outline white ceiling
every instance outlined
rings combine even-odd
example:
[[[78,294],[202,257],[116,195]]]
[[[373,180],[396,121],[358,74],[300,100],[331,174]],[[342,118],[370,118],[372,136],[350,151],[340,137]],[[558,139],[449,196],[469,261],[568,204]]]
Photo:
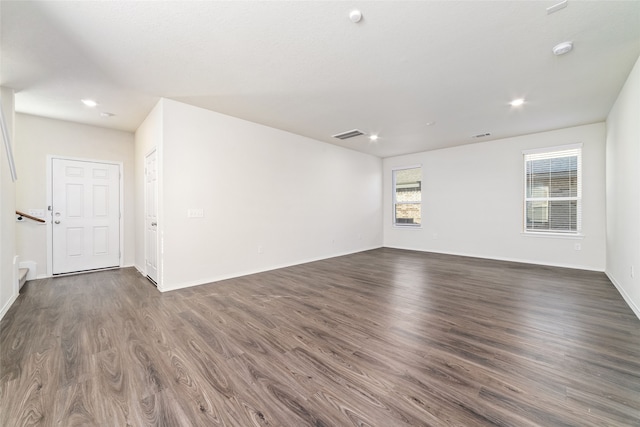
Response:
[[[560,1],[261,1],[144,2],[124,1],[98,2],[16,2],[1,0],[1,85],[16,89],[16,111],[134,132],[161,96],[383,157],[403,154],[603,121],[640,53],[640,1],[569,1],[566,8],[548,15],[546,8]],[[370,142],[366,135],[340,142],[331,135],[356,128],[381,136],[377,142]],[[551,51],[554,44],[573,40],[575,48],[570,54],[556,58]],[[364,19],[354,25],[347,16],[352,9],[361,9]],[[94,98],[101,104],[93,110],[79,103],[81,98]],[[507,104],[515,97],[526,97],[526,105],[516,109]],[[99,117],[101,111],[115,113],[114,118]],[[487,132],[492,136],[474,139],[470,136]]]

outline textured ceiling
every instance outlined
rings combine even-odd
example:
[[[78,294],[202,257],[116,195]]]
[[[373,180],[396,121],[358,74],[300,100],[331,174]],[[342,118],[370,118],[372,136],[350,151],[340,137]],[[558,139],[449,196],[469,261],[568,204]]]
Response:
[[[3,0],[0,4],[1,31],[0,84],[16,90],[16,111],[134,132],[161,96],[383,157],[464,144],[596,122],[604,120],[640,52],[640,1],[569,1],[567,7],[550,15],[545,9],[558,1],[259,1],[145,2],[123,1],[99,2],[15,2]],[[330,136],[354,128],[381,136],[376,143],[364,136],[342,141]],[[574,41],[575,51],[559,58],[551,54],[552,46],[566,40]],[[352,9],[360,9],[364,17],[360,24],[351,23],[348,16]],[[94,110],[81,105],[80,98],[94,98],[101,104]],[[528,101],[520,108],[509,107],[509,100],[523,96]],[[101,111],[115,113],[114,118],[99,117]],[[491,132],[489,137],[472,139],[472,135]]]

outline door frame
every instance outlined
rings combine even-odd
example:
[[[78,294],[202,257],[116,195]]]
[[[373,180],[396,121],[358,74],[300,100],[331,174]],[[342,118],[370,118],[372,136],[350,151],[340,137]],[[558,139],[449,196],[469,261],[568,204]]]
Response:
[[[53,172],[52,163],[54,159],[63,160],[78,161],[114,165],[118,166],[119,172],[119,266],[123,267],[124,251],[124,173],[123,162],[99,159],[94,159],[73,157],[58,155],[47,155],[46,173],[47,183],[46,189],[47,207],[45,215],[47,219],[46,225],[47,241],[47,258],[46,277],[53,277],[53,229],[52,222],[53,178]],[[78,273],[68,273],[72,275]]]

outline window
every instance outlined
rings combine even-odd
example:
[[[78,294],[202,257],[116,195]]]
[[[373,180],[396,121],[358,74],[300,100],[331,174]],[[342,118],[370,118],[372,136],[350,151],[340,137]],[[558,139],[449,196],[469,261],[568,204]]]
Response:
[[[542,232],[576,234],[581,231],[581,175],[582,171],[581,158],[581,144],[547,149],[524,152],[525,176],[524,221],[525,232]]]
[[[401,169],[393,170],[393,183],[394,225],[401,226],[420,226],[421,222],[421,183],[422,179],[421,166]]]

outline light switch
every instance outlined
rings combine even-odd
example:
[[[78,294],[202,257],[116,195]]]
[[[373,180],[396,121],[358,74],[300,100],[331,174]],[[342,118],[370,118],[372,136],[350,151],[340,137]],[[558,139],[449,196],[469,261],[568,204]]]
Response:
[[[191,208],[187,210],[187,217],[190,218],[200,218],[204,217],[204,210],[201,208]]]
[[[29,209],[28,212],[29,215],[39,218],[44,218],[45,216],[44,209]]]

